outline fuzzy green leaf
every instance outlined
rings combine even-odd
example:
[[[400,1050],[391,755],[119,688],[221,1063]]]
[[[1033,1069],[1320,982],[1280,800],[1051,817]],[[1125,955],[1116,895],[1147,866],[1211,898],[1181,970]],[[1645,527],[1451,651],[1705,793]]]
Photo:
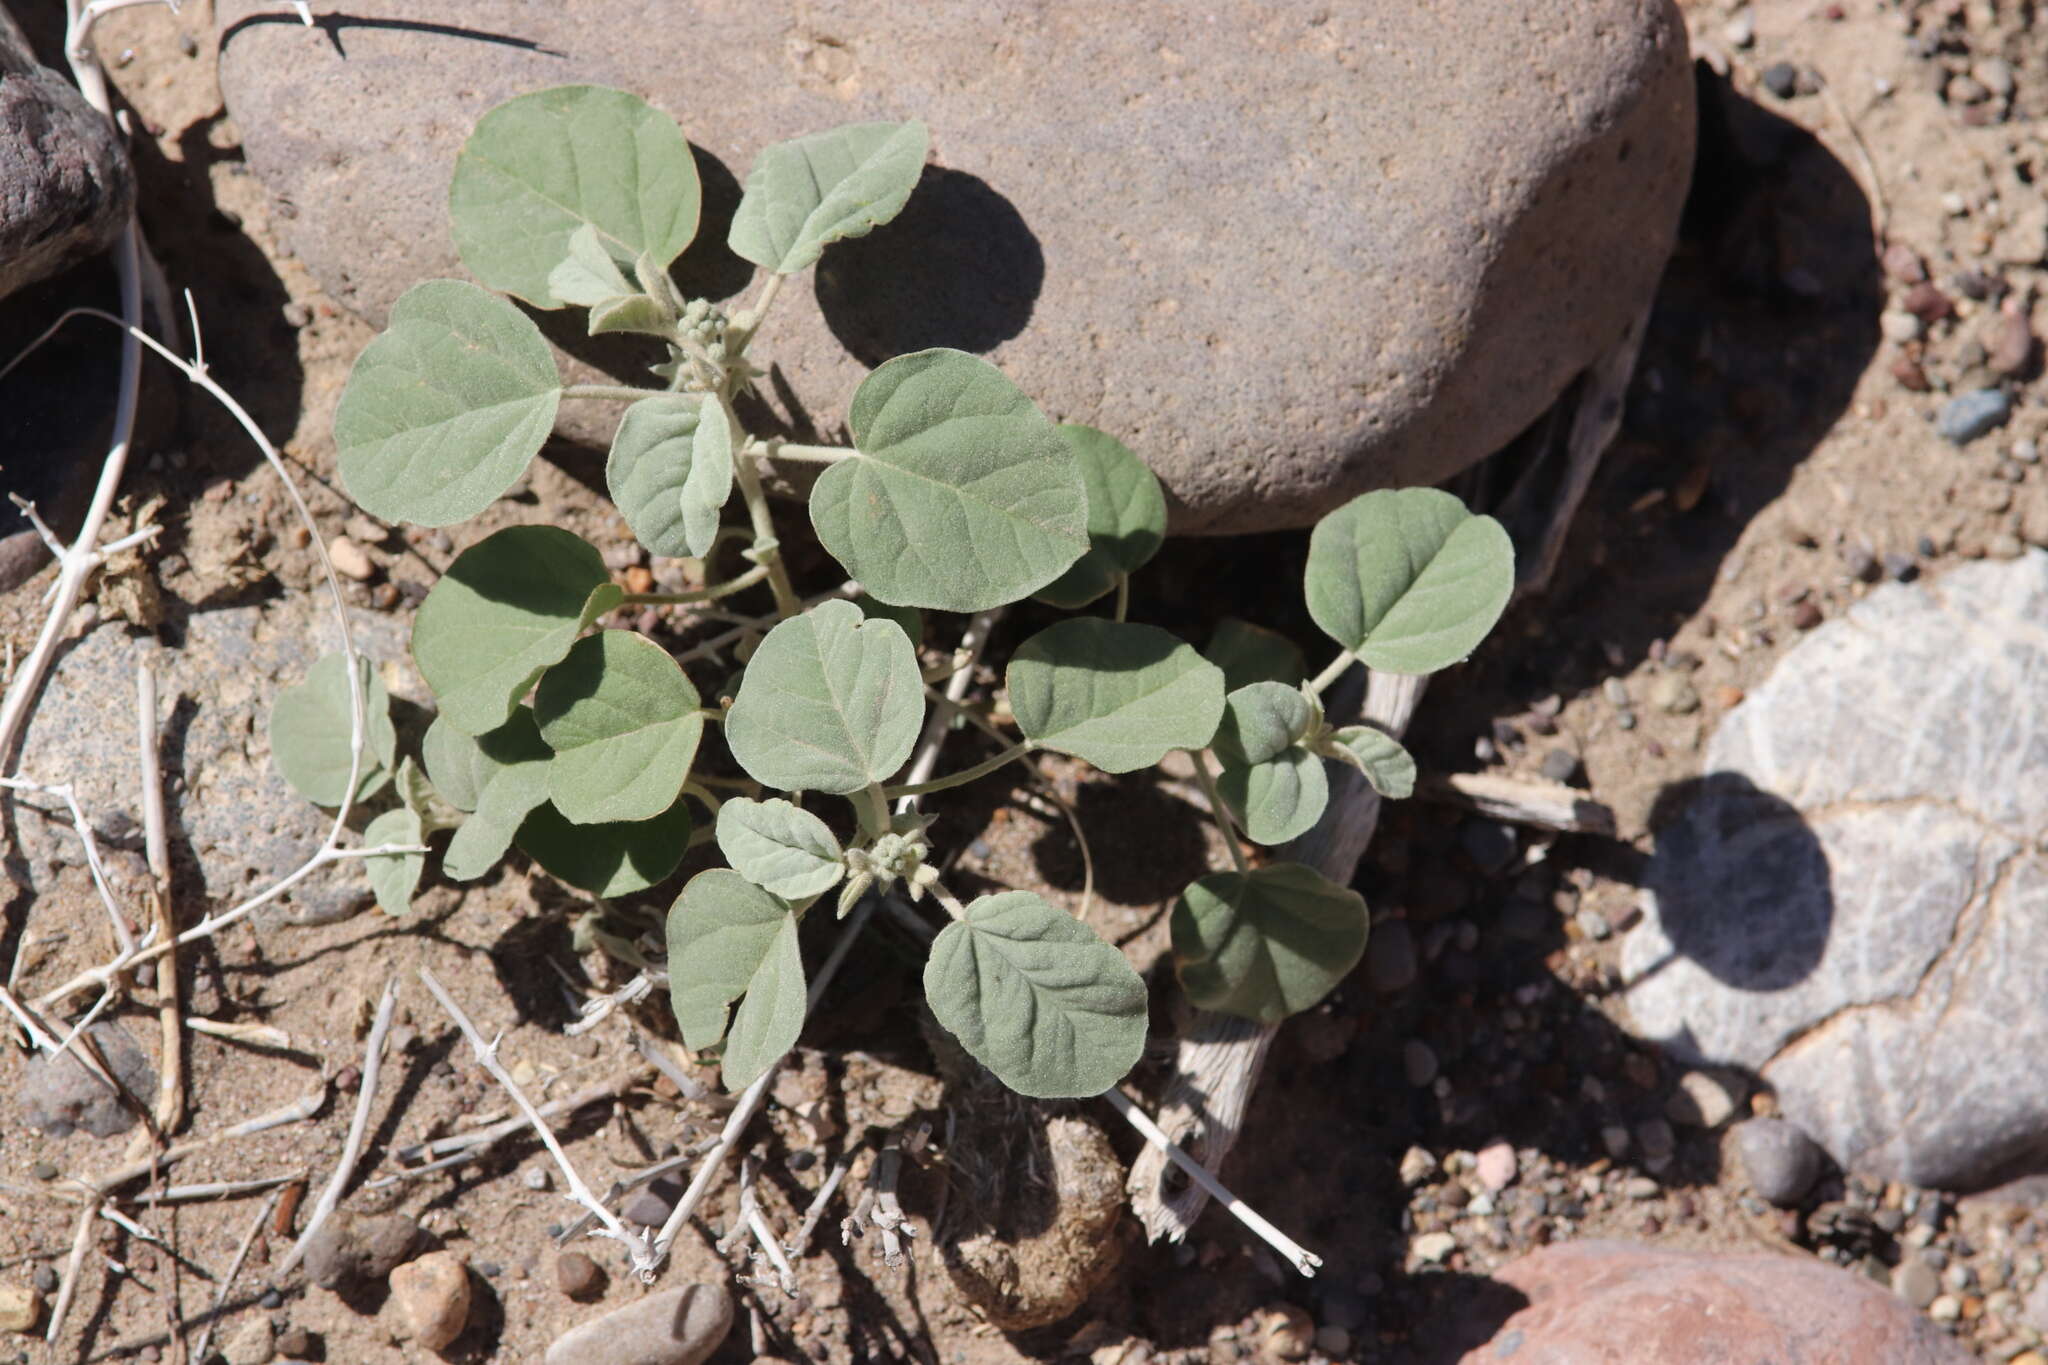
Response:
[[[410,755],[400,760],[395,776],[394,787],[402,805],[419,817],[423,837],[454,829],[463,824],[463,815],[440,794],[428,775]]]
[[[1212,744],[1222,769],[1217,787],[1252,840],[1266,846],[1281,844],[1307,831],[1319,818],[1328,800],[1328,780],[1321,760],[1299,743],[1320,721],[1319,709],[1298,689],[1275,682],[1255,682],[1228,694],[1225,713]]]
[[[1149,561],[1163,542],[1168,521],[1164,494],[1156,476],[1138,457],[1114,437],[1088,426],[1065,424],[1057,429],[1077,455],[1087,493],[1089,550],[1059,578],[1036,594],[1039,600],[1064,609],[1080,609],[1115,588],[1118,578],[1132,574]]]
[[[1027,891],[981,897],[967,906],[965,916],[941,930],[931,949],[923,979],[932,1014],[970,1054],[1012,1090],[1037,1098],[1078,1098],[1099,1094],[1120,1080],[1138,1060],[1146,1037],[1147,1005],[1145,985],[1120,952],[1077,921]]]
[[[790,901],[821,895],[835,885],[844,871],[843,852],[836,837],[820,818],[780,798],[759,801],[736,797],[721,804],[716,823],[717,841],[730,866],[750,882]]]
[[[1025,597],[1058,577],[1087,550],[1087,490],[1071,447],[1029,399],[989,363],[957,350],[934,349],[892,359],[864,379],[850,407],[850,425],[859,454],[829,466],[814,484],[809,511],[820,541],[876,598],[892,604],[965,612],[987,610]]]
[[[548,275],[548,288],[562,302],[588,308],[622,299],[637,292],[621,270],[619,264],[605,248],[595,228],[584,223],[571,233],[567,243],[568,255]]]
[[[549,798],[564,817],[579,825],[650,820],[673,805],[687,778],[704,728],[698,693],[674,659],[658,645],[632,631],[606,630],[578,641],[561,662],[545,671],[535,692],[534,717],[542,737],[555,754],[549,769]]]
[[[1254,682],[1271,681],[1295,686],[1307,677],[1302,651],[1294,643],[1278,633],[1236,618],[1225,618],[1217,624],[1204,655],[1224,671],[1227,690],[1234,691]]]
[[[830,242],[862,236],[897,216],[922,176],[930,139],[924,123],[913,122],[850,125],[771,146],[761,153],[749,175],[727,239],[731,249],[743,259],[781,274],[793,274],[813,264]]]
[[[1198,1006],[1268,1023],[1313,1007],[1357,964],[1365,946],[1369,920],[1363,898],[1299,863],[1277,863],[1245,873],[1223,873],[1204,878],[1188,886],[1173,910],[1171,932],[1178,974],[1191,1001]]]
[[[1305,583],[1306,602],[1317,625],[1370,668],[1402,674],[1427,674],[1462,660],[1478,645],[1502,614],[1513,588],[1513,547],[1503,527],[1491,517],[1475,516],[1454,496],[1434,489],[1403,489],[1366,493],[1321,520],[1313,530]]]
[[[661,336],[666,334],[674,319],[659,302],[645,294],[634,293],[607,300],[592,307],[588,313],[587,332],[592,336],[614,333],[635,333]]]
[[[542,671],[560,661],[586,626],[620,602],[623,591],[610,581],[599,551],[574,534],[552,526],[521,526],[500,530],[462,553],[428,595],[415,618],[412,643],[415,660],[449,722],[467,734],[482,734],[503,725]]]
[[[421,853],[377,855],[363,859],[364,870],[380,908],[391,914],[409,913],[424,868],[425,856]],[[427,835],[420,814],[406,806],[400,806],[379,814],[364,828],[363,839],[365,848],[386,844],[422,845]]]
[[[1154,764],[1173,748],[1200,749],[1211,743],[1224,709],[1223,674],[1168,631],[1085,616],[1061,622],[1027,640],[1015,653],[1006,672],[1011,707],[1025,736],[1043,747],[1078,756],[1107,772],[1122,773]]]
[[[272,760],[280,773],[300,795],[320,806],[339,806],[348,790],[353,714],[345,656],[334,652],[317,659],[303,682],[282,688],[273,705],[268,726]],[[355,795],[357,800],[376,792],[389,780],[396,764],[396,734],[389,715],[389,696],[372,662],[359,658],[366,720],[364,752]]]
[[[1360,725],[1340,728],[1330,734],[1326,752],[1358,768],[1379,795],[1392,799],[1405,799],[1412,795],[1417,775],[1416,763],[1405,747],[1390,735],[1374,727]]]
[[[695,526],[686,514],[685,490],[692,477],[699,420],[699,400],[678,394],[661,394],[631,404],[615,433],[606,466],[608,493],[641,544],[655,554],[670,557],[702,556],[716,530],[718,508],[713,507],[706,525],[700,516]],[[729,493],[731,474],[729,441],[725,453],[724,480]]]
[[[559,880],[602,897],[619,897],[651,887],[673,874],[687,848],[691,822],[686,799],[679,799],[668,810],[648,821],[573,825],[548,801],[536,806],[520,825],[516,835],[516,845]]]
[[[1307,832],[1320,817],[1328,802],[1328,777],[1320,758],[1297,745],[1259,763],[1239,766],[1224,762],[1218,778],[1218,791],[1237,818],[1245,834],[1256,843],[1268,846],[1280,845]]]
[[[484,284],[549,309],[570,301],[556,292],[551,276],[571,255],[571,238],[579,228],[589,228],[607,255],[626,267],[646,252],[666,268],[695,237],[702,199],[692,151],[672,118],[627,92],[592,86],[562,86],[522,96],[495,107],[481,119],[459,153],[448,194],[453,238],[464,265]]]
[[[480,514],[519,478],[552,429],[562,387],[551,351],[535,324],[508,302],[464,282],[436,279],[411,288],[392,307],[389,326],[362,351],[353,368],[333,420],[341,477],[350,497],[370,514],[389,520],[441,527]]]
[[[852,602],[829,601],[775,626],[752,655],[724,725],[731,753],[752,778],[773,789],[851,794],[888,777],[906,761],[916,740],[926,707],[915,654],[901,629],[891,620],[866,620]]]
[[[428,772],[447,801],[470,814],[457,829],[442,859],[442,872],[453,881],[469,881],[481,876],[501,860],[528,814],[547,799],[552,752],[540,737],[531,709],[520,705],[505,724],[480,736],[470,737],[439,716],[428,729],[421,748]]]
[[[795,1044],[806,1014],[806,986],[798,939],[798,919],[789,904],[728,869],[712,869],[692,878],[669,912],[666,929],[672,1007],[687,1047],[700,1051],[725,1039],[721,1073],[728,1088],[737,1091],[752,1083]],[[727,1006],[744,994],[744,1000],[727,1030]]]

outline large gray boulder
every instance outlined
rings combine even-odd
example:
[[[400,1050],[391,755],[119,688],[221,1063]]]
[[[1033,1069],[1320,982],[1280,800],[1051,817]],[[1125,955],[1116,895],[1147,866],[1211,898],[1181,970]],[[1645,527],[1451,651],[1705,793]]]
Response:
[[[25,35],[4,8],[0,8],[0,298],[109,246],[131,214],[135,191],[131,165],[116,129],[64,77],[36,62]]]
[[[1886,585],[1785,655],[1768,681],[1723,720],[1706,753],[1705,778],[1671,794],[1652,866],[1653,911],[1623,945],[1627,999],[1637,1030],[1693,1061],[1734,1062],[1755,1070],[1777,1090],[1781,1109],[1848,1167],[1925,1186],[1970,1190],[2048,1166],[2048,993],[2048,870],[2040,840],[2048,809],[2048,555],[2037,551],[2017,561],[1968,564],[1927,585]]]
[[[1355,0],[1316,6],[1025,3],[943,0],[902,9],[832,1],[711,6],[475,0],[436,16],[410,0],[367,0],[312,31],[264,0],[221,3],[222,89],[254,170],[291,210],[287,240],[335,298],[375,322],[408,285],[459,270],[446,223],[446,187],[456,150],[478,117],[506,97],[579,80],[633,89],[674,114],[703,155],[708,246],[684,258],[685,286],[730,296],[748,273],[721,245],[740,181],[763,145],[848,121],[920,117],[933,128],[936,161],[901,220],[827,253],[814,280],[779,307],[762,347],[787,382],[779,403],[832,430],[864,371],[892,355],[940,344],[987,354],[1057,418],[1102,426],[1146,455],[1172,490],[1177,530],[1231,533],[1302,524],[1367,488],[1440,481],[1506,443],[1631,326],[1660,278],[1689,178],[1695,125],[1683,23],[1671,0],[1592,0],[1540,7],[1486,0],[1446,7]],[[567,404],[572,433],[603,441],[596,404]]]

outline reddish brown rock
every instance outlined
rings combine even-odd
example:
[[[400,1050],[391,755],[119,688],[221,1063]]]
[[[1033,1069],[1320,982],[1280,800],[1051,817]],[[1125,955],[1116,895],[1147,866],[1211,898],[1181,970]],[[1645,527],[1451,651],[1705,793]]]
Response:
[[[1669,1249],[1612,1241],[1586,1241],[1544,1248],[1508,1265],[1494,1279],[1526,1296],[1529,1303],[1506,1319],[1487,1343],[1461,1357],[1462,1365],[1642,1365],[1745,1365],[1766,1360],[1781,1365],[1966,1365],[1971,1356],[1895,1296],[1866,1279],[1810,1259],[1771,1254],[1732,1255]]]

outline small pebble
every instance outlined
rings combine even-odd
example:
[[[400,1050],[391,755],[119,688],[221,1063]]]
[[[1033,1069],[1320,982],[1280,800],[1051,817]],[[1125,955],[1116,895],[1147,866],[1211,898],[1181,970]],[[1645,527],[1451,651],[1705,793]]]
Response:
[[[1403,1061],[1405,1074],[1410,1085],[1416,1088],[1428,1087],[1438,1074],[1439,1064],[1436,1055],[1428,1044],[1419,1039],[1409,1039],[1403,1045]]]
[[[460,1336],[468,1321],[473,1296],[467,1267],[460,1255],[447,1251],[435,1251],[393,1269],[388,1280],[402,1320],[409,1326],[412,1338],[425,1350],[440,1351]]]
[[[1798,92],[1799,71],[1792,63],[1778,62],[1766,69],[1762,75],[1762,83],[1768,92],[1780,100],[1789,100]]]
[[[1823,612],[1819,605],[1811,599],[1801,601],[1795,606],[1791,614],[1792,623],[1799,630],[1805,631],[1815,629],[1823,621]]]
[[[670,1178],[657,1179],[631,1195],[621,1209],[622,1216],[627,1221],[654,1228],[662,1227],[684,1191],[680,1181]]]
[[[1904,343],[1918,340],[1924,335],[1925,325],[1919,317],[1902,309],[1888,309],[1880,314],[1880,329],[1885,338],[1896,343]]]
[[[1483,1187],[1492,1192],[1498,1192],[1514,1182],[1517,1172],[1517,1159],[1514,1147],[1506,1142],[1498,1142],[1481,1149],[1475,1156],[1475,1174]]]
[[[1926,1308],[1928,1315],[1933,1321],[1944,1323],[1957,1321],[1962,1315],[1961,1301],[1953,1295],[1943,1294],[1934,1299]]]
[[[328,546],[328,553],[337,573],[356,581],[367,581],[375,575],[376,567],[362,548],[345,535],[331,540]]]
[[[2033,465],[2039,462],[2039,450],[2037,442],[2030,438],[2023,438],[2014,442],[2010,452],[2013,460],[2024,465]]]
[[[303,1327],[291,1327],[278,1334],[275,1341],[277,1353],[289,1360],[307,1360],[312,1358],[319,1346],[313,1334]]]
[[[1411,1250],[1418,1260],[1427,1263],[1441,1263],[1457,1248],[1457,1239],[1448,1232],[1439,1231],[1424,1234],[1415,1238],[1411,1244]]]
[[[1924,262],[1919,254],[1902,242],[1894,242],[1886,247],[1882,259],[1885,272],[1894,280],[1902,284],[1911,285],[1925,282],[1928,277]]]
[[[268,1288],[259,1296],[258,1305],[267,1310],[275,1310],[282,1307],[284,1302],[283,1294],[275,1288]]]
[[[38,1161],[30,1169],[31,1177],[39,1182],[48,1182],[56,1179],[59,1174],[59,1168],[52,1163],[45,1161]]]
[[[1619,677],[1609,677],[1603,681],[1603,693],[1609,702],[1618,707],[1627,707],[1630,703],[1630,696],[1626,685]]]
[[[1367,945],[1367,980],[1372,989],[1378,994],[1393,994],[1406,988],[1416,980],[1419,968],[1413,933],[1405,920],[1395,919],[1373,926]]]
[[[1622,1190],[1624,1196],[1632,1200],[1647,1200],[1657,1196],[1662,1188],[1658,1181],[1648,1176],[1637,1176],[1629,1178],[1623,1185]]]
[[[1902,298],[1901,307],[1924,323],[1930,325],[1954,315],[1954,305],[1950,298],[1937,286],[1930,282],[1923,281],[1911,287]]]
[[[1913,556],[1897,551],[1885,553],[1883,560],[1885,576],[1896,582],[1910,582],[1919,575],[1919,567]]]
[[[1979,104],[1990,98],[1991,92],[1983,83],[1966,74],[1960,74],[1950,78],[1944,89],[1944,97],[1949,104],[1961,106]]]
[[[266,1365],[275,1355],[274,1328],[267,1317],[256,1316],[241,1324],[223,1342],[222,1353],[228,1365]]]
[[[1584,936],[1595,941],[1604,941],[1612,934],[1612,926],[1605,916],[1594,910],[1582,909],[1575,915],[1575,922]]]
[[[547,1191],[552,1185],[552,1176],[546,1167],[536,1165],[526,1168],[522,1174],[522,1181],[526,1188],[537,1191]]]
[[[2011,398],[2004,390],[1992,388],[1978,390],[1953,398],[1943,405],[1936,418],[1935,427],[1938,435],[1956,445],[1963,445],[2004,424],[2011,414]]]
[[[294,301],[283,306],[282,315],[287,324],[294,328],[303,328],[311,322],[311,311],[302,303]]]
[[[1540,774],[1548,780],[1570,786],[1583,786],[1584,772],[1583,762],[1577,755],[1563,748],[1555,748],[1546,753],[1539,767]]]
[[[1894,359],[1890,367],[1890,372],[1895,381],[1910,392],[1928,392],[1932,386],[1922,366],[1909,357],[1901,356]]]
[[[199,45],[194,35],[188,32],[179,34],[178,45],[181,54],[188,58],[196,58],[199,53]]]
[[[1746,6],[1737,12],[1723,27],[1722,36],[1730,47],[1740,50],[1752,47],[1756,36],[1756,22],[1753,10]]]
[[[30,1280],[36,1290],[45,1294],[55,1293],[61,1282],[61,1277],[53,1266],[45,1264],[37,1266]]]
[[[1990,57],[1973,64],[1972,76],[1994,95],[2001,99],[2011,99],[2016,87],[2015,75],[2009,63],[1999,57]]]
[[[566,1296],[579,1301],[594,1298],[601,1292],[605,1274],[593,1259],[581,1251],[568,1251],[557,1256],[555,1262],[555,1279],[558,1290]]]
[[[1758,1196],[1783,1208],[1799,1204],[1818,1177],[1822,1163],[1822,1152],[1807,1134],[1789,1121],[1773,1118],[1754,1118],[1737,1125],[1732,1131],[1738,1156],[1751,1187]]]
[[[1657,677],[1651,685],[1649,696],[1651,704],[1670,714],[1685,715],[1697,711],[1701,704],[1699,694],[1689,679],[1683,673],[1666,673]]]
[[[478,1261],[474,1267],[477,1274],[487,1279],[496,1279],[503,1275],[503,1267],[500,1263],[493,1261]]]

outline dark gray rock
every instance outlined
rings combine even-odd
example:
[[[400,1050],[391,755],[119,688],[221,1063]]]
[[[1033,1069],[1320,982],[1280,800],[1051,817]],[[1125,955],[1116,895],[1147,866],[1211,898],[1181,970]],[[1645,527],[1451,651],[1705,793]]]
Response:
[[[0,298],[110,246],[133,210],[135,191],[132,169],[118,132],[65,77],[37,63],[24,34],[4,8],[0,8]]]
[[[2048,1001],[2039,984],[2048,978],[2048,865],[2038,839],[2048,820],[2048,631],[2048,555],[2036,550],[2012,561],[1965,564],[1928,583],[1889,583],[1803,640],[1720,726],[1705,755],[1704,778],[1666,793],[1642,925],[1625,942],[1622,962],[1634,1027],[1689,1062],[1729,1062],[1756,1072],[1776,1091],[1782,1110],[1845,1167],[1926,1187],[1968,1190],[2048,1169]]]
[[[1752,1190],[1758,1197],[1781,1207],[1794,1207],[1809,1193],[1822,1168],[1825,1154],[1797,1125],[1781,1119],[1762,1117],[1745,1121],[1731,1130],[1737,1154]]]
[[[303,1261],[308,1278],[318,1286],[332,1290],[346,1290],[385,1279],[408,1258],[419,1239],[419,1225],[403,1214],[360,1215],[341,1209],[324,1223],[308,1245]]]
[[[1404,989],[1415,981],[1418,973],[1418,959],[1413,933],[1405,920],[1395,919],[1372,926],[1367,947],[1367,977],[1372,990],[1382,994],[1390,994]]]
[[[128,1131],[139,1122],[139,1115],[81,1061],[73,1048],[54,1061],[40,1051],[27,1063],[19,1097],[27,1123],[53,1137],[64,1137],[79,1129],[102,1139]],[[154,1103],[158,1075],[149,1058],[120,1024],[104,1020],[92,1024],[85,1033],[97,1046],[108,1067],[132,1097],[146,1107]]]
[[[2012,406],[2010,395],[2001,389],[1989,388],[1965,393],[1949,400],[1938,411],[1935,424],[1937,433],[1954,444],[1962,445],[2001,426],[2009,419]]]
[[[472,0],[457,31],[422,25],[410,0],[355,4],[344,41],[298,25],[263,0],[222,3],[222,89],[254,172],[295,210],[288,243],[338,301],[377,322],[406,286],[459,271],[446,222],[447,181],[457,147],[480,115],[506,98],[554,84],[589,80],[637,91],[673,113],[702,153],[710,210],[681,272],[687,288],[730,296],[748,273],[721,245],[740,180],[763,145],[850,121],[919,116],[934,130],[936,162],[900,221],[827,253],[815,277],[784,296],[761,347],[818,429],[837,428],[860,376],[888,356],[940,344],[986,354],[1057,418],[1106,428],[1152,461],[1172,491],[1176,529],[1222,533],[1301,525],[1366,488],[1437,482],[1502,446],[1631,327],[1661,275],[1690,175],[1695,116],[1684,25],[1670,0],[1592,0],[1531,11],[1499,0],[1444,8],[1354,0],[1310,7],[1233,3],[1196,20],[1174,4],[1126,3],[1105,23],[1098,4],[1053,0],[991,13],[980,0],[936,0],[905,19],[849,0],[722,7],[703,42],[680,16],[671,27],[690,55],[646,38],[646,6],[619,0],[571,6]],[[567,403],[572,434],[603,443],[615,413]]]

